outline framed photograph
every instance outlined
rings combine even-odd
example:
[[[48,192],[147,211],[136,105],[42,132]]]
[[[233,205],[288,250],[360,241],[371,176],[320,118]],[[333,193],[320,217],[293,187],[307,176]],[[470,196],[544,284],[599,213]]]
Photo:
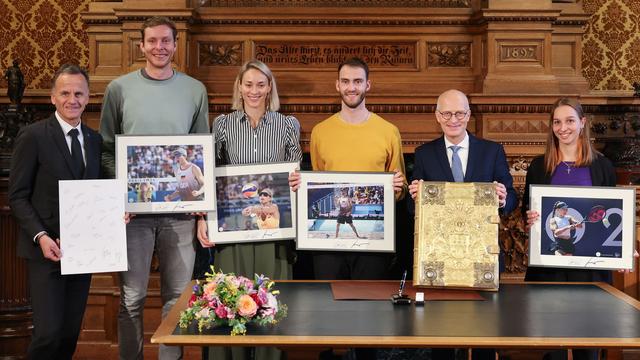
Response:
[[[394,226],[395,220],[395,202],[393,186],[393,173],[360,172],[356,173],[336,172],[309,172],[301,171],[301,187],[297,190],[298,202],[298,229],[297,248],[303,250],[362,251],[395,252]]]
[[[117,135],[116,140],[116,173],[118,178],[126,178],[127,192],[126,211],[132,213],[176,213],[213,211],[215,207],[215,198],[213,170],[215,165],[214,146],[214,138],[212,134],[190,134],[177,136],[145,136]]]
[[[635,240],[635,198],[635,188],[530,185],[530,208],[540,213],[540,219],[530,230],[529,266],[599,269],[632,269]]]
[[[252,165],[245,165],[227,166],[215,168],[215,173],[217,200],[216,211],[208,214],[208,226],[209,236],[216,244],[246,242],[282,240],[295,238],[296,234],[295,194],[291,191],[288,182],[289,173],[298,168],[298,162]]]

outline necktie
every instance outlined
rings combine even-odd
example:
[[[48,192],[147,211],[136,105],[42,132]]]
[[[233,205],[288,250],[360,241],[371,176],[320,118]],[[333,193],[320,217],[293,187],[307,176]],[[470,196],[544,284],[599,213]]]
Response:
[[[73,171],[77,179],[78,178],[82,178],[84,175],[85,166],[84,162],[80,143],[78,139],[79,131],[74,128],[69,131],[68,135],[71,136],[72,141],[71,142],[71,155],[73,166]]]
[[[449,147],[453,151],[452,155],[451,168],[453,176],[455,182],[464,182],[464,174],[462,168],[462,163],[458,154],[458,152],[462,147],[453,145]]]

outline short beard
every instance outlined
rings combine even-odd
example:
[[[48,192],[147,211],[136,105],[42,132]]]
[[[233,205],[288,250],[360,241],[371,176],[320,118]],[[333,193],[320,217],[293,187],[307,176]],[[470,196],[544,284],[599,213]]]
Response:
[[[355,104],[356,105],[353,105],[349,103],[345,100],[345,96],[341,96],[342,98],[342,102],[348,107],[352,109],[355,109],[359,107],[365,99],[366,97],[366,92],[363,92],[359,97]]]

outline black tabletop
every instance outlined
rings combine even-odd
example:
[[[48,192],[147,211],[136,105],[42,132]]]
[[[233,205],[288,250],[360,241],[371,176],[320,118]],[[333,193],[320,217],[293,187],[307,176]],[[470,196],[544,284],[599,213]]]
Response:
[[[328,337],[343,337],[342,344],[350,342],[359,345],[358,337],[366,337],[368,343],[380,337],[380,343],[388,345],[409,343],[419,346],[450,343],[474,343],[474,338],[481,339],[486,346],[502,344],[505,339],[511,339],[510,345],[521,343],[525,345],[525,339],[540,338],[582,339],[581,346],[586,346],[590,339],[613,339],[624,342],[626,347],[640,347],[640,310],[621,298],[594,284],[501,284],[499,292],[482,292],[485,301],[428,301],[423,306],[409,305],[394,305],[389,301],[333,301],[330,283],[288,283],[278,282],[277,287],[281,292],[280,298],[289,308],[287,317],[279,324],[269,327],[248,326],[248,336],[259,343],[261,337],[267,337],[272,341],[283,340],[281,344],[294,343],[296,339],[324,338],[326,343],[333,343]],[[198,334],[194,327],[185,330],[174,326],[173,337]],[[229,335],[229,328],[215,328],[198,335]],[[400,341],[392,342],[390,337]]]

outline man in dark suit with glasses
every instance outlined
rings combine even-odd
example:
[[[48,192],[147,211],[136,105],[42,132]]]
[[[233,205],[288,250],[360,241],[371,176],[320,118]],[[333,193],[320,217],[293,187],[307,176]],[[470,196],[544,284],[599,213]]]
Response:
[[[419,180],[432,181],[467,182],[495,182],[502,214],[509,214],[517,205],[517,196],[513,186],[513,181],[502,145],[491,141],[478,138],[468,132],[467,127],[471,114],[468,100],[465,94],[457,90],[448,90],[439,96],[435,113],[437,120],[443,130],[443,136],[422,145],[415,150],[415,164],[412,178],[414,179],[408,189],[413,199],[416,195]]]
[[[465,182],[495,182],[501,214],[507,214],[514,210],[518,204],[517,196],[513,186],[513,181],[502,145],[491,141],[478,138],[468,132],[467,127],[471,114],[468,100],[465,94],[457,90],[448,90],[441,94],[438,99],[435,114],[443,132],[442,136],[417,148],[415,152],[415,162],[412,183],[408,186],[411,197],[415,200],[419,180],[432,181]],[[437,359],[455,359],[454,349],[432,349],[432,358]],[[491,349],[473,349],[473,359],[495,359],[495,351]]]

